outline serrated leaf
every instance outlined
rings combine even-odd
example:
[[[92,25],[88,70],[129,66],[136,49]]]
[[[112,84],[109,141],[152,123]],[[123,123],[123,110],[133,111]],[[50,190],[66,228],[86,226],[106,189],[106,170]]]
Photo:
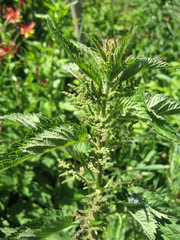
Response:
[[[123,71],[119,79],[121,82],[128,79],[132,77],[139,72],[146,69],[152,69],[165,68],[170,67],[170,65],[164,62],[156,60],[149,58],[137,58],[129,64],[127,68]]]
[[[40,130],[40,128],[45,129],[52,127],[57,126],[63,123],[62,119],[60,117],[50,118],[43,116],[39,114],[33,113],[22,113],[24,114],[18,113],[13,113],[13,114],[2,116],[0,118],[2,120],[6,120],[14,122],[24,127],[26,127],[32,130],[33,128],[36,129]]]
[[[27,229],[21,232],[22,233],[17,234],[17,237],[15,237],[11,236],[11,239],[14,240],[16,239],[21,240],[39,240],[40,238],[36,236],[36,235],[31,229]]]
[[[81,142],[83,143],[79,143],[69,146],[65,147],[64,150],[65,151],[69,154],[75,159],[80,161],[80,163],[83,159],[84,161],[86,160],[88,155],[89,155],[89,152],[91,152],[91,147],[89,143],[87,142]]]
[[[79,67],[83,73],[84,73],[93,80],[96,84],[101,85],[101,75],[99,70],[97,66],[96,65],[91,63],[85,55],[81,52],[79,48],[77,48],[75,44],[74,44],[68,40],[59,32],[57,30],[53,25],[50,19],[48,18],[47,17],[47,21],[50,28],[60,43],[65,49]]]
[[[103,49],[95,37],[94,37],[89,34],[88,35],[89,37],[93,42],[100,55],[105,62],[106,62],[106,55]]]
[[[141,209],[134,211],[133,211],[129,209],[130,214],[131,214],[136,221],[140,224],[148,238],[151,240],[155,240],[156,238],[157,222],[150,210],[149,210],[148,207]]]
[[[152,121],[152,125],[156,131],[156,133],[157,133],[163,137],[164,137],[169,140],[173,141],[177,141],[179,138],[177,134],[177,130],[175,129],[165,120],[157,118],[154,114],[150,113],[149,114],[150,118],[151,116]]]
[[[17,123],[22,126],[25,127],[29,128],[29,129],[33,128],[37,128],[38,123],[40,123],[40,115],[38,114],[33,113],[31,114],[29,113],[25,114],[17,113],[13,113],[13,114],[2,116],[0,118],[2,120],[7,120]]]
[[[32,139],[26,142],[21,148],[22,152],[37,153],[41,153],[48,152],[52,150],[55,150],[62,147],[62,146],[66,146],[77,143],[78,142],[84,141],[86,136],[86,130],[77,124],[72,124],[74,125],[63,125],[59,127],[56,127],[52,129],[48,130],[46,130],[42,133],[38,134]]]
[[[62,147],[71,145],[76,143],[85,141],[86,135],[86,129],[81,126],[77,124],[69,125],[65,124],[58,127],[51,128],[40,133],[37,132],[34,136],[26,139],[27,140],[22,141],[17,145],[13,146],[5,153],[1,155],[0,159],[0,171],[17,165],[30,158],[37,156],[37,155],[45,153],[62,148]]]
[[[76,47],[73,43],[68,40],[59,32],[57,30],[53,25],[52,22],[48,16],[47,20],[47,24],[48,22],[49,27],[56,37],[57,39],[60,43],[70,55],[71,57],[75,58],[75,56],[78,57],[78,56],[82,56],[82,54],[79,48]]]
[[[149,210],[158,218],[163,219],[161,218],[168,219],[169,219],[167,215],[159,212],[160,211],[158,211],[154,209],[149,206],[148,205]]]
[[[96,62],[97,65],[100,59],[100,57],[98,53],[91,48],[86,46],[87,45],[85,45],[81,43],[76,43],[77,45],[81,50],[82,51],[85,53],[86,53],[92,56],[93,58]]]
[[[180,228],[179,224],[173,223],[171,224],[165,223],[163,227],[163,225],[160,226],[161,237],[162,236],[164,240],[179,240],[180,238]]]
[[[118,100],[118,107],[121,112],[122,110],[122,116],[127,116],[125,115],[129,114],[133,116],[138,118],[139,119],[146,120],[150,120],[149,116],[148,116],[146,107],[144,101],[144,95],[142,91],[141,90],[137,90],[133,95],[134,96],[128,97],[123,97]]]
[[[117,46],[113,55],[113,62],[114,64],[113,69],[111,73],[111,77],[115,78],[120,72],[122,70],[121,65],[122,67],[122,60],[123,54],[126,50],[126,49],[128,46],[135,33],[137,27],[133,28],[133,25],[129,32],[125,37],[121,39],[119,45]]]
[[[69,73],[75,77],[76,78],[80,80],[81,82],[83,79],[83,75],[79,72],[79,68],[77,64],[73,63],[66,63],[68,64],[63,64],[62,66],[62,70]]]
[[[54,235],[59,232],[72,225],[73,219],[72,217],[65,212],[64,212],[60,210],[54,210],[56,209],[49,210],[45,209],[44,213],[38,218],[35,219],[23,225],[19,228],[16,229],[16,232],[11,235],[11,239],[30,240],[38,240],[47,238]]]
[[[161,94],[147,93],[145,96],[145,102],[147,107],[149,111],[152,111],[158,118],[158,115],[162,116],[166,115],[179,114],[180,112],[180,102],[172,98],[165,96]]]

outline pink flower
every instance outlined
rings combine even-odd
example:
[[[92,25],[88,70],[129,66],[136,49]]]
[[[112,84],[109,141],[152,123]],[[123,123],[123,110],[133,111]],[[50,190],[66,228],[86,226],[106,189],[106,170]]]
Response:
[[[169,22],[170,18],[168,17],[167,16],[166,21]]]
[[[11,8],[6,8],[6,16],[5,14],[4,18],[9,19],[9,23],[12,23],[17,21],[20,20],[21,16],[20,15],[20,8],[17,9],[17,11],[15,11]]]
[[[149,34],[145,34],[145,37],[148,38],[149,38]]]
[[[2,57],[6,55],[15,54],[17,53],[17,48],[15,46],[15,42],[12,42],[10,46],[10,44],[2,44],[0,47],[0,57]]]
[[[158,61],[162,61],[162,58],[160,57],[159,56]]]
[[[19,5],[20,9],[22,5],[23,4],[27,5],[27,0],[19,0]]]
[[[7,55],[12,52],[12,47],[9,45],[1,45],[0,50],[0,55],[1,57]]]
[[[24,23],[24,25],[20,23],[21,29],[19,30],[21,30],[20,34],[25,36],[25,38],[31,37],[33,35],[34,31],[34,29],[33,29],[35,25],[35,23],[34,22],[30,22],[32,23],[25,25]]]

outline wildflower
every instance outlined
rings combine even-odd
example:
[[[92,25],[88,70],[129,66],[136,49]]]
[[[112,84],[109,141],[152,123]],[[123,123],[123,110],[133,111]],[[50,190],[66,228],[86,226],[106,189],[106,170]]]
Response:
[[[21,28],[21,30],[20,34],[25,36],[25,38],[27,38],[32,36],[34,32],[34,29],[33,29],[35,25],[35,24],[36,23],[32,22],[31,23],[26,25],[20,24]]]
[[[19,0],[19,5],[20,9],[22,5],[23,4],[27,5],[27,0]]]
[[[162,61],[162,58],[160,57],[159,56],[158,61]]]
[[[168,17],[167,16],[166,21],[169,22],[170,18]]]
[[[5,55],[7,55],[12,52],[12,47],[9,45],[1,45],[0,48],[0,55],[1,57]]]
[[[9,19],[9,23],[12,23],[17,21],[20,20],[21,17],[20,12],[20,8],[17,9],[17,11],[15,11],[11,8],[6,8],[6,16],[5,14],[4,18]]]
[[[12,42],[10,46],[10,44],[2,44],[0,47],[0,57],[2,57],[6,55],[16,54],[17,52],[17,48],[15,46],[15,42]]]
[[[148,38],[149,38],[149,34],[145,34],[145,37]]]

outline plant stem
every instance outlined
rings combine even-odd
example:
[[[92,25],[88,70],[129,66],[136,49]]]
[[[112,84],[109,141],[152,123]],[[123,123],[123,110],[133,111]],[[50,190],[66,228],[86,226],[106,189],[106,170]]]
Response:
[[[102,102],[101,112],[100,113],[102,118],[104,118],[106,115],[106,108],[107,96],[109,89],[108,79],[105,79],[104,93],[105,97]],[[97,177],[97,184],[96,182],[97,188],[98,188],[102,186],[102,181],[103,169],[102,165],[98,162],[97,167],[98,172]],[[103,144],[99,147],[101,147],[105,144]]]
[[[103,169],[101,164],[99,163],[98,162],[97,168],[98,172],[97,177],[97,183],[96,184],[98,188],[102,186],[102,177]]]

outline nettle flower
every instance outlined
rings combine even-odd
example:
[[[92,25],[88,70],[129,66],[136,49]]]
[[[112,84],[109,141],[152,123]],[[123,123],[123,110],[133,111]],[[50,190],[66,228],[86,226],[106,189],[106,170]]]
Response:
[[[103,40],[105,39],[101,40],[103,41],[103,49],[104,49],[106,53],[113,53],[117,46],[118,46],[119,42],[119,38],[110,39],[106,38],[108,39]]]
[[[6,19],[9,19],[9,23],[13,23],[19,21],[21,18],[20,12],[20,8],[17,9],[17,11],[15,11],[11,8],[7,7],[9,8],[6,8],[6,15],[4,15],[5,20]]]
[[[21,28],[20,29],[20,33],[22,36],[23,34],[25,38],[27,38],[32,37],[32,36],[34,33],[34,29],[33,29],[35,25],[35,24],[36,23],[32,22],[29,24],[22,24],[20,23]]]

